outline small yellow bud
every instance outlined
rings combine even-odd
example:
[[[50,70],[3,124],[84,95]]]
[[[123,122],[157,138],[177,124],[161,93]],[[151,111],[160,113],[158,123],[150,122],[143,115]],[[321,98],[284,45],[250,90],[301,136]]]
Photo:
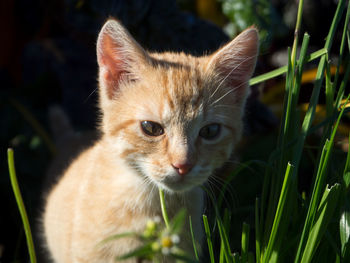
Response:
[[[152,250],[155,251],[159,251],[160,249],[161,248],[159,243],[157,242],[153,242],[151,246]]]
[[[152,220],[148,220],[146,224],[146,228],[150,230],[155,230],[156,226],[156,223]]]
[[[164,247],[168,248],[172,247],[173,243],[170,237],[166,236],[162,238],[161,243],[162,243],[162,247]]]

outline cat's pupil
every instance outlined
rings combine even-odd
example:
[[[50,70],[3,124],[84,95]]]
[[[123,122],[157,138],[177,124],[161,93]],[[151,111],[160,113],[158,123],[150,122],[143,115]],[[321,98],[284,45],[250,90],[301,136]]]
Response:
[[[211,140],[216,138],[219,135],[221,127],[219,124],[210,124],[205,126],[200,130],[199,135],[200,136],[205,139],[207,140]]]
[[[141,124],[142,131],[147,135],[152,136],[159,136],[163,134],[164,132],[164,131],[161,125],[158,123],[150,121],[142,121]]]

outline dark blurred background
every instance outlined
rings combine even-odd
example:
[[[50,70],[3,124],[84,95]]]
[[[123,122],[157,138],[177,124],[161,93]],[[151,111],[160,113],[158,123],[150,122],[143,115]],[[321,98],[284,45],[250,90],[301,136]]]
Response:
[[[0,184],[0,262],[21,262],[28,261],[27,250],[23,228],[10,184],[7,167],[6,148],[14,147],[17,173],[22,193],[32,226],[38,225],[42,206],[42,184],[45,179],[45,171],[55,153],[55,148],[49,128],[47,115],[49,107],[58,104],[65,110],[76,130],[81,131],[94,129],[96,125],[97,109],[96,105],[97,67],[95,52],[96,37],[104,21],[111,16],[120,20],[142,46],[151,51],[183,51],[196,55],[212,52],[246,27],[254,24],[259,28],[262,45],[256,75],[286,64],[286,47],[292,45],[297,8],[297,1],[237,0],[129,0],[1,0],[0,5],[0,28],[1,32],[0,51],[0,167],[1,171]],[[248,104],[246,120],[246,134],[250,141],[259,141],[263,135],[269,139],[264,141],[265,145],[261,145],[261,151],[247,152],[245,158],[257,158],[266,159],[272,149],[278,117],[282,102],[283,90],[271,100],[264,97],[272,87],[278,86],[280,80],[276,79],[252,88],[253,92]],[[336,6],[336,1],[326,0],[305,0],[302,32],[306,31],[311,35],[310,50],[314,51],[322,47]],[[254,199],[257,186],[250,188]],[[312,84],[305,83],[306,90],[312,88]],[[307,101],[308,91],[301,95]]]

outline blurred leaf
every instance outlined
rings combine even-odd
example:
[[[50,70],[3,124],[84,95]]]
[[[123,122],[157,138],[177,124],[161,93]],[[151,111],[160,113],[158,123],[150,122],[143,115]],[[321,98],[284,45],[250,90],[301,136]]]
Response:
[[[221,0],[222,4],[222,12],[226,15],[230,22],[225,28],[226,33],[232,37],[252,25],[256,25],[259,29],[260,40],[261,38],[263,47],[268,46],[269,42],[273,37],[275,35],[282,35],[287,32],[287,28],[284,23],[281,17],[275,9],[273,4],[267,0]]]
[[[30,148],[33,150],[38,148],[41,144],[41,140],[39,136],[33,136],[30,142]]]
[[[350,184],[350,134],[349,132],[348,143],[348,150],[347,157],[343,174],[343,178],[345,185],[346,188],[348,188]]]
[[[120,257],[115,258],[118,260],[123,260],[128,259],[134,257],[141,258],[146,257],[152,254],[153,252],[152,247],[150,243],[149,243],[145,245],[136,249],[135,250]]]
[[[177,233],[181,232],[183,226],[185,222],[186,210],[183,208],[178,212],[172,220],[170,224],[171,233]]]
[[[194,232],[193,229],[191,216],[189,216],[189,222],[191,235],[193,247],[195,255],[195,257],[198,261],[199,257],[198,256],[197,246],[196,244],[197,242],[194,236]]]
[[[350,172],[346,172],[343,177],[346,188],[349,188],[350,182]]]
[[[344,252],[346,244],[349,242],[350,232],[350,209],[349,204],[347,201],[344,208],[344,211],[342,211],[339,224],[340,236],[342,251],[343,252]]]
[[[126,233],[116,234],[111,236],[101,241],[100,244],[101,245],[106,244],[104,243],[108,242],[118,239],[128,237],[138,237],[139,235],[137,233],[133,232],[124,232]]]

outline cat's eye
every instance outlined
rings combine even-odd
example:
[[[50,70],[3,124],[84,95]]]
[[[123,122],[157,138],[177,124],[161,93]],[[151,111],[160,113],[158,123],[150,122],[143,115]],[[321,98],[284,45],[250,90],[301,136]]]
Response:
[[[212,140],[216,138],[220,133],[221,127],[219,124],[210,124],[205,126],[200,130],[199,135],[199,136],[207,140]]]
[[[142,121],[141,124],[141,128],[144,133],[149,136],[159,136],[163,134],[164,134],[164,130],[162,126],[158,123],[150,121]]]

